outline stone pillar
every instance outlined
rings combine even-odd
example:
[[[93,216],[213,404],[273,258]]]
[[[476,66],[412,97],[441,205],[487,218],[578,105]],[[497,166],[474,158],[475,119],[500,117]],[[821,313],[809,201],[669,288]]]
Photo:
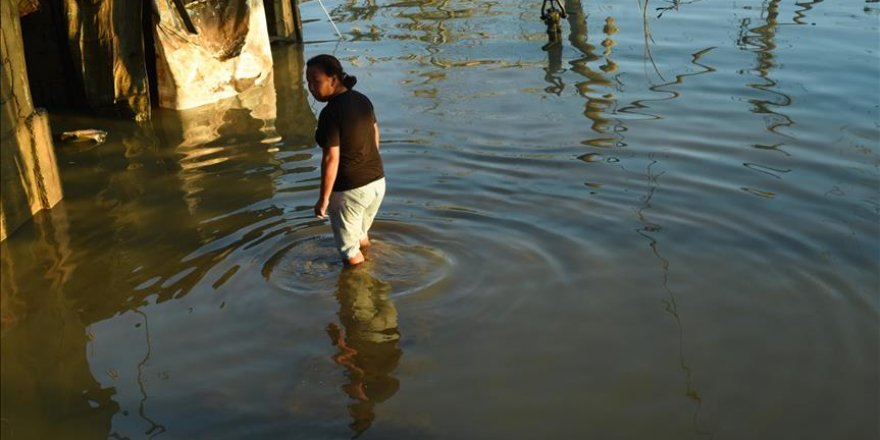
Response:
[[[141,120],[150,119],[149,90],[144,55],[142,19],[143,7],[141,2],[129,0],[65,0],[69,48],[74,65],[84,85],[87,104],[101,113],[115,113]]]
[[[215,102],[238,94],[271,79],[272,57],[263,0],[154,0],[157,16],[155,23],[156,66],[159,94],[159,105],[166,108],[187,109]]]
[[[0,29],[0,97],[0,240],[4,239],[13,231],[39,211],[53,207],[62,197],[60,179],[54,153],[48,116],[45,112],[35,110],[32,103],[26,70],[18,10],[14,0],[0,0],[0,15],[3,25]]]

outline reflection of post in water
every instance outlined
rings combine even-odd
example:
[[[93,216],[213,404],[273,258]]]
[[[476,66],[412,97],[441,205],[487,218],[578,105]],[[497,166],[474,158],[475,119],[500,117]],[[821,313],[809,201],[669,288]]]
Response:
[[[158,154],[168,163],[161,178],[141,180],[149,183],[149,189],[139,196],[127,214],[145,227],[137,238],[148,242],[158,250],[173,249],[181,253],[182,257],[154,259],[151,276],[160,275],[160,280],[149,289],[159,295],[158,302],[185,295],[214,267],[231,252],[253,237],[248,235],[190,259],[182,258],[211,241],[251,227],[267,217],[280,214],[280,207],[268,207],[261,211],[246,208],[257,202],[270,199],[275,193],[275,180],[273,174],[281,166],[275,164],[269,147],[262,142],[277,142],[274,126],[276,107],[274,83],[270,80],[249,89],[240,95],[200,107],[181,111],[163,110],[154,112],[155,135],[159,137],[162,148]],[[164,191],[171,194],[161,198],[157,195]],[[143,163],[148,163],[148,157],[139,159]],[[133,146],[141,141],[134,139]],[[160,213],[156,207],[164,208]]]
[[[565,5],[570,31],[569,40],[572,46],[578,49],[584,56],[586,62],[596,61],[598,58],[594,53],[594,47],[588,43],[588,35],[586,21],[586,17],[580,0],[566,0]]]
[[[558,96],[560,96],[565,86],[564,82],[559,74],[563,72],[561,56],[563,47],[560,43],[547,48],[548,58],[548,65],[545,69],[545,81],[550,84],[550,85],[543,90],[548,93],[552,93]]]
[[[815,1],[803,2],[797,2],[794,4],[802,8],[795,11],[795,16],[793,19],[794,22],[801,25],[808,24],[802,21],[806,16],[806,12],[812,10],[814,4],[822,3],[825,0],[813,0]]]
[[[389,296],[391,289],[390,284],[372,277],[365,268],[344,269],[338,281],[336,297],[340,305],[338,316],[342,324],[341,328],[334,323],[328,325],[327,330],[332,342],[340,351],[332,357],[334,361],[346,368],[349,382],[342,387],[346,394],[354,400],[348,407],[352,422],[350,426],[357,437],[365,432],[375,418],[374,406],[393,396],[399,388],[399,381],[391,374],[397,366],[402,353],[399,347],[399,337],[396,309]]]
[[[160,280],[147,289],[139,290],[139,295],[157,293],[159,302],[185,295],[231,252],[247,243],[270,225],[255,227],[268,217],[280,215],[280,208],[243,209],[274,196],[276,178],[284,166],[273,152],[277,149],[311,147],[314,130],[314,116],[309,107],[302,78],[302,48],[298,46],[281,46],[275,50],[275,77],[237,96],[194,109],[181,111],[163,110],[154,112],[154,129],[148,123],[122,135],[127,172],[108,171],[109,181],[99,192],[105,196],[120,242],[129,244],[125,249],[150,249],[152,256],[147,270],[119,269],[119,273],[128,274],[127,285],[136,286],[157,276]],[[183,258],[208,242],[244,230],[250,233],[189,259]],[[94,295],[103,301],[98,307],[116,312],[120,304],[108,301],[104,295]],[[239,266],[235,266],[213,285],[218,289]],[[142,297],[125,302],[136,307]],[[144,263],[132,258],[131,268]],[[125,289],[108,289],[111,293],[129,291]],[[124,260],[128,253],[115,261]]]
[[[90,190],[97,194],[98,206],[107,212],[96,218],[110,218],[110,224],[96,222],[89,211],[77,211],[80,217],[70,220],[74,238],[90,235],[102,230],[101,239],[77,248],[77,252],[89,255],[94,246],[102,249],[100,258],[84,258],[76,280],[90,287],[76,290],[85,311],[93,315],[95,321],[138,307],[147,295],[158,293],[160,302],[174,296],[186,294],[213,264],[206,264],[158,292],[154,289],[139,289],[135,287],[150,279],[170,279],[191,266],[180,264],[184,257],[203,243],[199,219],[193,217],[182,191],[179,157],[173,148],[167,148],[168,133],[153,126],[165,122],[161,119],[177,112],[155,111],[157,118],[150,122],[117,126],[112,133],[122,147],[106,145],[108,151],[125,157],[100,157],[101,172],[68,187],[83,192],[78,198],[91,199]]]
[[[340,21],[344,22],[351,21],[361,21],[368,22],[374,18],[376,12],[380,9],[375,0],[363,0],[363,6],[359,5],[360,0],[349,0],[344,8],[337,8],[334,12],[334,16],[342,16]],[[371,24],[371,31],[375,27]]]
[[[607,17],[603,28],[603,32],[606,37],[602,43],[603,49],[603,56],[606,63],[599,68],[604,72],[609,73],[613,73],[617,71],[617,65],[611,58],[612,49],[615,45],[614,41],[611,37],[619,30],[617,29],[614,17]]]
[[[791,105],[792,101],[790,97],[776,90],[777,82],[770,77],[770,72],[776,65],[774,53],[776,46],[774,39],[778,25],[777,19],[780,0],[770,0],[766,5],[764,13],[766,24],[750,29],[750,18],[743,19],[741,29],[740,46],[744,48],[749,47],[756,48],[757,63],[756,70],[763,83],[746,84],[749,87],[772,94],[775,99],[751,99],[750,103],[754,106],[753,112],[763,115],[767,115],[767,129],[775,134],[784,135],[777,130],[781,127],[788,127],[794,125],[794,121],[788,116],[777,111],[779,108]]]
[[[588,43],[588,33],[585,14],[580,0],[566,0],[565,4],[568,12],[568,19],[571,31],[569,39],[573,47],[579,50],[583,56],[570,62],[573,71],[583,76],[587,80],[576,83],[575,87],[580,95],[586,99],[584,114],[592,122],[591,129],[600,136],[587,139],[581,142],[585,145],[604,148],[623,145],[623,138],[622,133],[627,129],[621,121],[607,118],[605,114],[613,113],[616,102],[613,90],[602,94],[597,87],[613,87],[617,81],[606,77],[603,71],[611,73],[616,71],[616,65],[610,61],[610,47],[614,45],[611,36],[618,31],[612,17],[606,20],[605,32],[606,37],[603,43],[607,55],[606,64],[597,71],[590,68],[588,64],[601,58],[595,53],[595,46]],[[606,136],[609,133],[613,133],[613,137]]]
[[[190,214],[200,220],[209,219],[271,197],[274,193],[274,179],[267,173],[252,173],[253,169],[272,162],[272,156],[263,142],[274,142],[278,140],[274,127],[276,115],[276,103],[274,81],[268,81],[237,96],[194,109],[178,111],[164,111],[160,118],[164,125],[163,130],[169,144],[176,145],[176,150],[180,155],[178,176]]]
[[[112,397],[117,391],[112,387],[102,387],[91,372],[86,349],[89,340],[88,325],[92,322],[82,310],[83,305],[71,295],[74,272],[79,270],[71,245],[72,236],[68,234],[68,225],[63,203],[50,210],[36,214],[32,223],[25,225],[12,237],[0,244],[0,338],[0,389],[0,439],[108,438],[111,428],[113,415],[120,409]]]
[[[277,130],[282,137],[284,147],[303,148],[312,148],[314,144],[314,133],[316,125],[316,119],[308,101],[308,92],[304,82],[303,74],[305,66],[303,47],[299,45],[287,45],[276,48],[273,52],[275,93],[277,97]]]
[[[39,283],[47,283],[43,288],[62,296],[77,267],[73,259],[67,214],[64,203],[54,208],[35,215],[21,235],[32,237],[33,244],[29,244],[26,249],[14,245],[15,239],[0,243],[2,259],[0,259],[0,312],[0,335],[5,335],[5,331],[16,326],[22,320],[27,319],[29,293],[23,291],[25,287],[29,288],[35,283],[26,277],[32,274],[20,273],[16,266],[29,267],[33,266],[44,267],[45,271],[36,277]],[[30,238],[22,238],[23,242]]]
[[[667,297],[662,300],[665,311],[671,315],[678,330],[679,360],[680,367],[685,376],[685,396],[693,402],[695,406],[692,420],[695,432],[699,435],[709,434],[700,427],[699,417],[702,404],[702,398],[694,383],[694,374],[685,357],[683,324],[677,308],[677,303],[675,295],[669,286],[670,262],[659,252],[658,241],[652,236],[662,229],[661,225],[654,223],[648,219],[646,212],[651,208],[651,202],[658,187],[658,179],[666,172],[655,173],[652,168],[658,162],[651,157],[651,161],[647,167],[647,177],[650,187],[648,194],[642,198],[643,205],[636,211],[642,227],[636,230],[639,235],[647,239],[653,255],[660,261],[663,273],[663,288]]]
[[[400,26],[408,32],[402,36],[406,39],[413,38],[430,44],[426,49],[432,57],[431,62],[437,65],[437,61],[433,56],[441,50],[437,47],[450,41],[450,33],[446,25],[446,21],[456,18],[470,16],[473,12],[467,9],[457,10],[449,7],[449,0],[442,0],[434,2],[415,2],[419,12],[410,12],[404,8],[394,15],[403,22]]]

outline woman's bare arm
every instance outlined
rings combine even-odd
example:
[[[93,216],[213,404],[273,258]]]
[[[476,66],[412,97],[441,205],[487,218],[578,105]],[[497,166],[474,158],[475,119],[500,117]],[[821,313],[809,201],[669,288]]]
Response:
[[[318,201],[315,206],[315,215],[319,218],[326,218],[327,209],[329,204],[329,199],[338,173],[340,150],[340,146],[333,146],[323,149],[321,172],[321,187]]]
[[[379,147],[380,135],[379,130],[378,123],[374,123],[375,143],[378,151]]]

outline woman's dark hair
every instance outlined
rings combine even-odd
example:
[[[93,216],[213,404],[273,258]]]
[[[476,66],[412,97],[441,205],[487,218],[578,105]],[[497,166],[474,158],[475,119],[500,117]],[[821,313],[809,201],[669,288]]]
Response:
[[[357,78],[344,72],[340,62],[338,59],[331,55],[326,54],[322,54],[311,58],[306,63],[307,67],[312,67],[321,70],[325,75],[334,76],[348,89],[352,89],[357,82]]]

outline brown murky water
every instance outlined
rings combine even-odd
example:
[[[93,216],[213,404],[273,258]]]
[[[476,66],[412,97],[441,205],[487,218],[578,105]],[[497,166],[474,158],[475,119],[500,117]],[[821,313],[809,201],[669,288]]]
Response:
[[[65,200],[2,243],[2,436],[11,439],[336,439],[512,439],[557,438],[874,439],[878,438],[880,321],[880,77],[877,2],[653,2],[644,14],[638,3],[569,1],[563,46],[542,52],[545,36],[537,14],[541,3],[476,1],[326,2],[346,41],[340,43],[316,1],[302,5],[308,45],[276,48],[274,83],[227,102],[185,112],[159,111],[147,126],[53,114],[53,128],[103,128],[111,134],[101,146],[58,145]],[[319,175],[319,152],[312,141],[318,104],[308,97],[302,83],[303,59],[325,51],[340,57],[378,108],[389,189],[373,235],[378,242],[364,271],[343,272],[332,250],[329,227],[311,216]]]

